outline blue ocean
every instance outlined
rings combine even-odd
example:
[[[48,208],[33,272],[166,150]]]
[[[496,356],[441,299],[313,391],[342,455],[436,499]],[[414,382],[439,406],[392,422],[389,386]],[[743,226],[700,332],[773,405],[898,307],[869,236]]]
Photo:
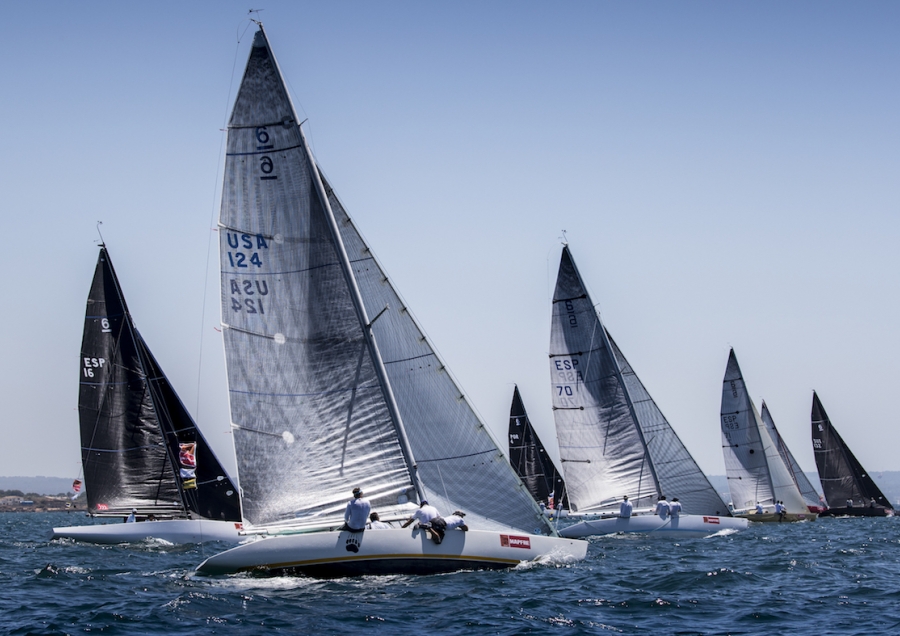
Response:
[[[225,548],[214,544],[177,546],[161,542],[100,546],[46,540],[52,526],[84,524],[81,514],[49,513],[5,513],[0,516],[0,630],[7,634],[258,634],[262,633],[557,634],[850,634],[900,633],[900,518],[821,519],[811,524],[752,524],[748,531],[681,540],[632,536],[592,538],[585,562],[528,564],[507,571],[465,572],[436,576],[392,576],[318,580],[306,578],[194,575],[193,570],[204,558]]]

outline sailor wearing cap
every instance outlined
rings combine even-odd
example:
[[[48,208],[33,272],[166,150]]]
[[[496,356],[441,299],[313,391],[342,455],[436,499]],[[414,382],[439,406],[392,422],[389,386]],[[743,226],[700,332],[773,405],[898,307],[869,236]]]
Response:
[[[341,529],[342,531],[357,532],[361,532],[365,530],[371,507],[370,502],[364,498],[364,494],[361,488],[357,487],[352,490],[353,498],[348,502],[344,516],[345,522]]]
[[[136,521],[136,515],[137,511],[136,508],[132,508],[131,511],[130,515],[126,518],[125,523],[135,523]]]
[[[415,521],[418,521],[418,525],[428,527],[426,524],[430,524],[432,520],[440,516],[439,513],[435,507],[430,505],[427,500],[423,499],[420,504],[420,508],[405,522],[402,525],[403,528],[407,527]]]

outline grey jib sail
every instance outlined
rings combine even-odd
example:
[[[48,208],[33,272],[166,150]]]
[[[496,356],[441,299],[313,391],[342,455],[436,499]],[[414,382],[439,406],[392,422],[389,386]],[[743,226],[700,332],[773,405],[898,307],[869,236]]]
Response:
[[[830,421],[816,393],[814,391],[811,415],[812,441],[816,463],[825,498],[830,507],[845,507],[847,500],[852,500],[854,506],[868,506],[873,500],[878,507],[893,509],[890,503],[850,450]]]
[[[127,514],[133,506],[142,514],[183,517],[190,513],[215,519],[240,520],[237,492],[183,406],[131,320],[120,285],[105,247],[101,247],[87,304],[81,361],[79,410],[84,478],[89,510],[92,514],[109,515]],[[206,485],[184,492],[176,452],[166,445],[166,435],[177,435],[193,441],[198,449],[196,470],[201,482],[213,479],[217,484],[213,487]]]
[[[777,429],[773,419],[764,400],[761,405],[761,417],[778,449],[783,461],[789,468],[796,484],[802,495],[807,507],[818,507],[823,506],[824,502],[815,488],[802,470]]]
[[[517,385],[514,390],[511,406],[508,432],[509,440],[509,461],[535,500],[546,505],[552,496],[554,506],[561,502],[563,508],[568,508],[568,499],[565,488],[565,482],[541,442],[529,419]]]
[[[539,525],[533,502],[524,514],[517,502],[528,496],[507,464],[508,480],[490,465],[507,465],[427,342],[315,165],[262,29],[256,35],[229,126],[220,227],[223,317],[232,417],[245,517],[257,525],[295,518],[327,521],[339,519],[352,486],[361,486],[377,510],[417,499],[416,476],[428,489],[424,494],[446,514],[454,504],[514,527],[533,529]]]

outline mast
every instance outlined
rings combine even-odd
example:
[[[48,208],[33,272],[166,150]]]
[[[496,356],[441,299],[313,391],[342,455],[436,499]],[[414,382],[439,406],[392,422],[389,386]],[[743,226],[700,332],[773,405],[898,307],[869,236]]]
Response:
[[[310,149],[301,125],[298,123],[298,129],[314,180],[314,184],[326,217],[336,247],[344,276],[351,293],[351,298],[365,337],[379,382],[385,395],[388,408],[397,433],[402,454],[407,464],[412,481],[420,501],[426,498],[424,486],[418,474],[417,467],[380,352],[378,348],[356,279],[353,275],[349,259],[316,163]],[[271,48],[261,22],[257,22],[281,82],[285,86],[283,75],[274,53]],[[289,91],[285,91],[295,122],[299,121]]]

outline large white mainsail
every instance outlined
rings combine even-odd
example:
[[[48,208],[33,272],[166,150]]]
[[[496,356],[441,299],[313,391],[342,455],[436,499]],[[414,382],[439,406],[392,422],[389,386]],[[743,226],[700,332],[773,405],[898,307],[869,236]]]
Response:
[[[550,359],[552,399],[562,468],[567,486],[571,510],[578,513],[616,511],[623,496],[628,496],[635,508],[648,507],[655,503],[660,487],[635,414],[635,409],[608,337],[571,256],[568,246],[563,247],[554,297],[551,324]]]
[[[764,400],[761,405],[761,418],[780,453],[782,460],[789,469],[794,481],[802,496],[807,506],[813,509],[824,507],[823,500],[801,468],[777,429],[773,419]]]
[[[405,459],[387,395],[377,369],[379,363],[354,300],[354,291],[341,257],[343,249],[321,196],[316,169],[268,43],[261,29],[256,35],[229,125],[219,231],[223,327],[235,447],[242,493],[243,516],[256,526],[296,518],[339,520],[350,489],[360,485],[377,509],[416,499],[413,477]]]
[[[781,500],[790,512],[807,511],[806,506],[789,470],[782,460],[778,450],[749,395],[733,349],[730,353],[723,384],[721,411],[721,425],[723,450],[729,487],[735,512],[743,512],[754,509],[757,503],[768,507]]]
[[[263,30],[258,31],[229,125],[225,179],[220,220],[223,319],[233,426],[245,517],[256,525],[296,519],[329,522],[339,519],[351,487],[360,485],[379,511],[427,496],[445,514],[462,507],[481,528],[551,532],[540,512],[422,333],[320,173],[309,150]]]

